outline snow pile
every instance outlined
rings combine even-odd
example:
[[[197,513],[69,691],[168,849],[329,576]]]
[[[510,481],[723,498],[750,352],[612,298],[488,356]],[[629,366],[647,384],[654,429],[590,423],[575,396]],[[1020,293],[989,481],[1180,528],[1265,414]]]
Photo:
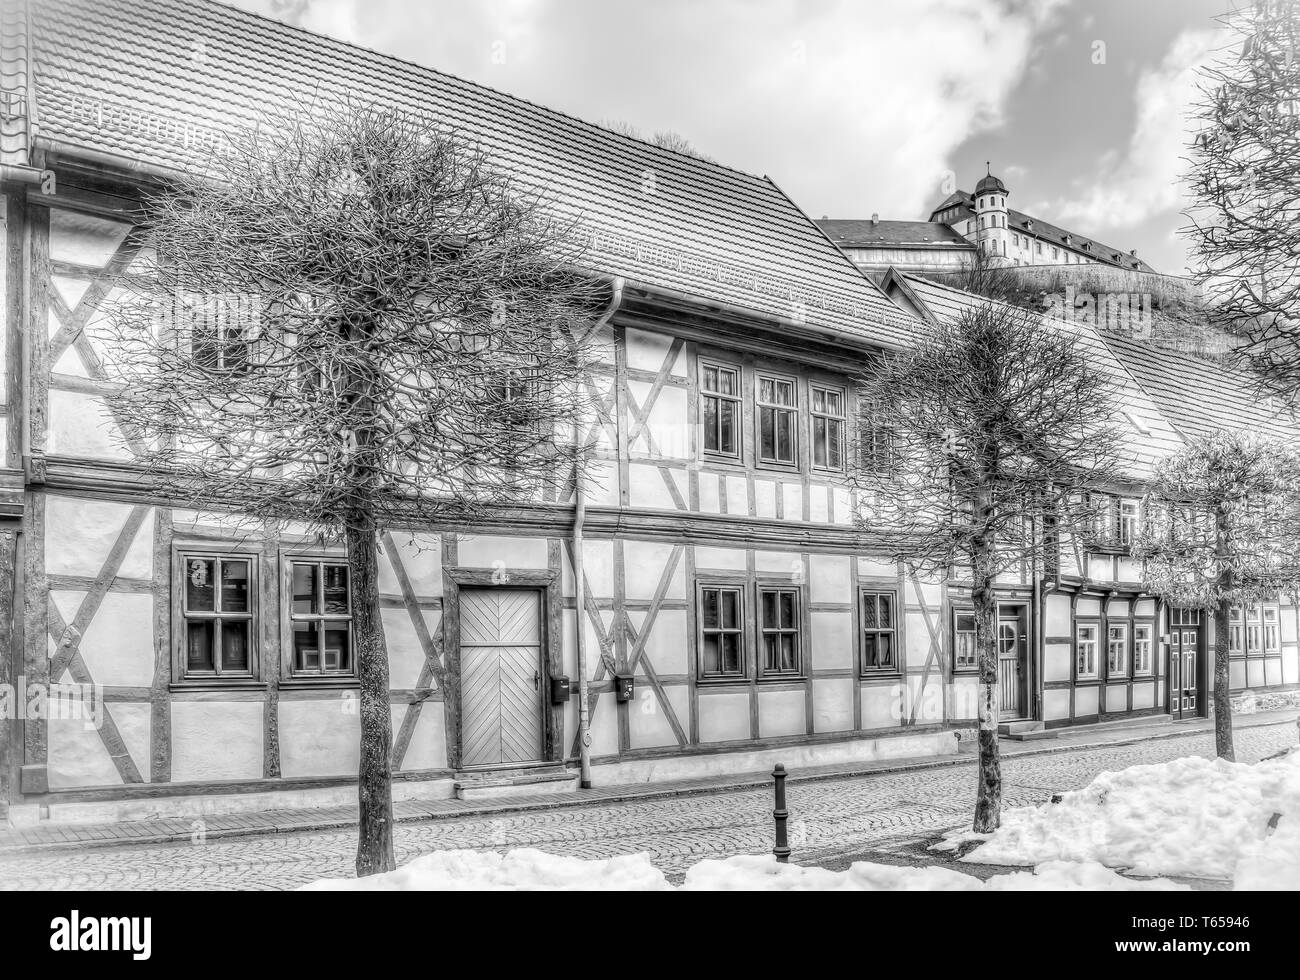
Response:
[[[1100,891],[1177,891],[1190,890],[1190,886],[1160,878],[1138,880],[1127,878],[1096,862],[1051,861],[1037,866],[1032,872],[1016,872],[989,878],[986,883],[987,891],[1052,891],[1075,890]]]
[[[430,890],[468,891],[491,890],[579,890],[658,891],[670,888],[662,872],[655,868],[645,853],[598,860],[551,855],[535,849],[517,849],[504,854],[466,850],[439,851],[415,859],[392,872],[359,878],[325,879],[310,883],[299,890],[328,891],[407,891]]]
[[[687,872],[684,890],[733,891],[952,891],[1083,890],[1106,891],[1187,890],[1188,886],[1161,879],[1139,881],[1123,877],[1097,863],[1051,862],[1034,870],[990,877],[987,881],[946,868],[885,865],[858,861],[844,871],[777,863],[771,854],[702,861]]]
[[[950,836],[940,848],[950,849],[964,841],[985,841],[961,860],[973,862],[1009,865],[1037,865],[1054,861],[1094,862],[1142,875],[1186,875],[1237,879],[1238,888],[1300,887],[1300,751],[1292,750],[1287,756],[1250,765],[1194,757],[1100,774],[1085,788],[1062,794],[1059,802],[1004,811],[1000,828],[992,836],[966,832]]]
[[[1162,880],[1135,882],[1098,865],[1058,862],[1030,871],[992,877],[986,883],[974,876],[939,867],[897,866],[858,862],[845,871],[778,863],[771,854],[702,861],[687,872],[682,891],[897,891],[1057,890],[1061,889],[1124,890],[1186,889],[1182,885]],[[519,849],[504,854],[458,850],[436,852],[416,859],[393,872],[359,879],[327,879],[311,883],[301,890],[389,891],[420,890],[586,890],[661,891],[672,889],[645,853],[598,861],[558,856],[531,849]]]
[[[837,872],[822,868],[778,863],[773,855],[743,855],[720,860],[704,860],[687,871],[683,889],[688,890],[721,891],[867,891],[890,890],[923,891],[980,890],[983,882],[972,876],[943,868],[883,865],[856,861],[848,870]]]

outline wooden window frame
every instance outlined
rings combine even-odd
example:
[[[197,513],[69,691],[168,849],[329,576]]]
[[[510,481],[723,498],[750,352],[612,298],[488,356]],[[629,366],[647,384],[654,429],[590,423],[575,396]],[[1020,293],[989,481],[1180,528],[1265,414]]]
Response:
[[[803,587],[784,581],[780,583],[760,580],[755,583],[755,675],[757,680],[790,680],[804,677],[804,608],[806,604]],[[794,624],[792,628],[770,629],[765,626],[763,620],[763,595],[769,592],[794,595]],[[770,634],[782,635],[793,634],[795,642],[795,667],[791,670],[770,670],[765,666],[766,637]]]
[[[253,546],[175,541],[171,553],[171,608],[170,613],[172,666],[171,687],[262,687],[259,637],[261,624],[260,584],[262,571],[260,550]],[[219,668],[219,634],[214,630],[214,672],[193,673],[188,670],[186,621],[188,617],[186,586],[186,562],[189,557],[216,561],[227,560],[246,561],[249,565],[248,601],[249,609],[246,614],[198,613],[192,618],[207,619],[237,619],[249,622],[248,659],[248,672],[222,673]],[[214,591],[214,607],[219,606],[219,588]]]
[[[696,653],[695,674],[699,683],[714,684],[749,683],[752,679],[747,637],[745,598],[747,584],[744,580],[705,578],[696,581]],[[735,673],[711,673],[706,671],[704,660],[705,639],[706,632],[739,636],[739,671]],[[737,627],[706,630],[704,623],[704,595],[705,591],[735,592],[737,596]]]
[[[740,463],[743,459],[744,405],[744,373],[740,364],[700,355],[697,360],[699,399],[700,452],[704,457]],[[706,405],[710,399],[732,403],[734,407],[733,433],[735,444],[734,452],[707,448]],[[705,385],[705,372],[710,369],[734,374],[736,394],[732,395],[708,390]],[[719,442],[721,438],[720,420],[722,415],[719,411]]]
[[[1106,628],[1106,679],[1128,679],[1131,675],[1131,641],[1132,635],[1127,622],[1108,622]],[[1112,667],[1111,644],[1115,642],[1110,632],[1115,630],[1122,631],[1121,646],[1121,654],[1123,661],[1118,670]]]
[[[979,660],[974,618],[975,614],[973,608],[959,608],[952,609],[953,663],[953,672],[960,674],[970,674],[978,671]],[[958,663],[959,636],[968,633],[972,638],[972,646],[974,653],[974,657],[971,663],[966,666]],[[960,617],[972,617],[971,630],[959,630],[958,625]]]
[[[794,472],[800,470],[800,440],[801,414],[799,381],[797,377],[763,369],[757,368],[753,371],[754,438],[754,462],[756,467]],[[762,428],[764,408],[773,410],[774,424],[778,413],[787,413],[790,417],[791,458],[787,460],[763,458]],[[760,394],[764,379],[779,384],[789,384],[792,403],[787,405],[763,401]],[[774,428],[774,452],[777,445],[777,436]]]
[[[1154,671],[1156,644],[1156,628],[1154,619],[1149,619],[1134,620],[1133,626],[1132,647],[1132,677],[1154,677]],[[1145,630],[1147,634],[1146,643],[1146,667],[1140,670],[1138,666],[1138,634],[1139,630]]]
[[[1101,678],[1100,669],[1101,664],[1100,659],[1101,625],[1099,619],[1091,619],[1087,621],[1075,621],[1074,640],[1072,652],[1072,667],[1073,675],[1076,681],[1099,682]],[[1080,655],[1082,646],[1084,642],[1081,635],[1083,630],[1089,630],[1093,631],[1092,648],[1092,671],[1087,673],[1080,670]]]
[[[323,610],[318,614],[295,614],[292,609],[293,599],[293,568],[295,564],[329,565],[347,567],[346,554],[317,550],[285,550],[280,553],[280,585],[279,596],[282,613],[280,617],[282,662],[281,686],[338,687],[356,687],[358,682],[356,641],[354,625],[354,605],[350,569],[348,576],[348,594],[349,610],[347,616],[326,616]],[[339,622],[347,619],[351,666],[348,671],[299,671],[296,667],[293,640],[293,624],[298,621]],[[323,576],[319,576],[317,589],[323,593],[324,585]],[[323,663],[325,653],[322,649],[321,658]]]
[[[902,654],[899,641],[900,637],[898,591],[890,588],[865,585],[858,588],[856,597],[858,624],[858,672],[861,677],[895,676],[902,674]],[[869,595],[878,598],[887,596],[890,600],[891,616],[891,626],[887,629],[869,628],[864,625],[864,601]],[[869,632],[877,636],[887,632],[891,638],[890,645],[892,664],[886,667],[868,666],[866,660],[866,638]]]
[[[809,459],[812,470],[818,472],[843,472],[846,464],[848,425],[848,396],[846,388],[810,380],[808,398],[810,453]],[[819,421],[825,422],[826,428],[827,464],[816,463],[817,441],[817,426]],[[817,394],[838,396],[840,403],[840,414],[836,415],[827,410],[819,411],[815,407]],[[839,423],[838,453],[840,461],[838,465],[833,465],[829,462],[831,454],[830,432],[832,423]]]
[[[1116,519],[1116,542],[1122,546],[1127,547],[1131,546],[1140,529],[1141,513],[1141,505],[1139,499],[1122,497],[1117,500],[1115,509]],[[1126,508],[1131,508],[1131,512],[1126,513]]]
[[[1281,623],[1281,612],[1280,605],[1276,603],[1263,603],[1262,611],[1263,655],[1268,656],[1277,656],[1281,654],[1282,646],[1280,627]],[[1270,644],[1270,630],[1275,641]],[[1273,619],[1268,618],[1270,612],[1274,614]]]

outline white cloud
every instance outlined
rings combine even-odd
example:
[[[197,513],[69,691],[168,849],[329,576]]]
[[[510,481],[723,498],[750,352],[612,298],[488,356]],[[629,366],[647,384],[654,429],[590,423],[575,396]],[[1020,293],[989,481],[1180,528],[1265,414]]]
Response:
[[[905,0],[794,2],[643,0],[487,0],[470,4],[452,0],[237,0],[252,9],[278,16],[271,6],[294,7],[301,25],[470,79],[591,120],[622,119],[644,132],[674,130],[721,163],[770,176],[813,215],[910,217],[926,212],[941,196],[951,153],[971,136],[1002,125],[1006,102],[1053,31],[1065,0]]]
[[[1198,67],[1208,62],[1222,40],[1221,32],[1213,30],[1188,30],[1177,36],[1159,65],[1145,70],[1139,77],[1135,88],[1136,118],[1129,141],[1123,152],[1108,151],[1100,156],[1096,173],[1080,193],[1055,205],[1054,211],[1063,222],[1079,221],[1090,227],[1131,228],[1158,214],[1178,210],[1182,205],[1180,182],[1189,136],[1188,108],[1197,98]]]

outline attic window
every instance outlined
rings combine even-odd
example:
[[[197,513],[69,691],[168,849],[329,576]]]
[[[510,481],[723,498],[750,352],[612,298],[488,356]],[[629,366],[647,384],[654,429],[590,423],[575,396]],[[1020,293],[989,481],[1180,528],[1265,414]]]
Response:
[[[1124,409],[1123,414],[1137,432],[1143,435],[1151,435],[1151,428],[1131,409]]]

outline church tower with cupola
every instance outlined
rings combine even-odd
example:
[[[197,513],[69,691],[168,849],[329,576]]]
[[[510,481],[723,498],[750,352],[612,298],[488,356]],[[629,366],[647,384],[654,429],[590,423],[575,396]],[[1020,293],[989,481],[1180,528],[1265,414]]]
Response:
[[[991,174],[991,166],[986,164],[987,174],[979,180],[974,193],[976,244],[984,255],[1005,258],[1008,254],[1008,209],[1007,204],[1008,190],[999,178]]]

